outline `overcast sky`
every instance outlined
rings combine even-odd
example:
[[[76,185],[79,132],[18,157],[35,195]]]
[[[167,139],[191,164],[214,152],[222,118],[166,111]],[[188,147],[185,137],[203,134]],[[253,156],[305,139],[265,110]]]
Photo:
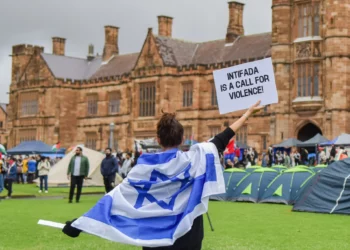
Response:
[[[46,53],[52,53],[52,46],[51,37],[56,36],[66,38],[66,55],[77,57],[86,57],[89,43],[95,44],[95,53],[102,54],[104,39],[104,25],[111,25],[120,27],[119,48],[121,54],[140,51],[146,35],[148,27],[153,27],[155,34],[158,30],[157,21],[157,15],[166,15],[174,17],[173,30],[173,37],[198,42],[225,38],[228,21],[228,9],[227,0],[100,0],[61,0],[57,1],[39,0],[0,0],[0,102],[8,102],[8,93],[11,71],[11,60],[10,56],[12,46],[16,44],[28,44],[44,46]],[[239,0],[245,4],[244,19],[245,34],[251,34],[271,31],[271,0]]]

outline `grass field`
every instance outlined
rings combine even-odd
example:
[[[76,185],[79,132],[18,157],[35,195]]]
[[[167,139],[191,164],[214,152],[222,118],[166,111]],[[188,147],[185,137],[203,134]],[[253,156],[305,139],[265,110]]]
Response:
[[[291,212],[291,207],[282,205],[275,205],[236,203],[210,202],[209,212],[215,229],[212,233],[205,217],[205,238],[202,250],[214,249],[259,250],[278,250],[323,249],[327,250],[334,249],[340,250],[350,249],[350,243],[347,237],[350,218],[346,216],[300,213]],[[37,250],[46,249],[51,250],[74,249],[78,250],[103,249],[131,250],[140,248],[113,243],[94,236],[83,234],[74,240],[66,236],[57,229],[36,225],[39,218],[63,223],[67,220],[75,218],[81,215],[94,205],[101,196],[83,196],[80,204],[68,204],[66,200],[37,200],[33,199],[25,200],[16,199],[0,201],[0,250],[16,250],[20,249]]]
[[[13,187],[13,192],[12,196],[16,197],[17,196],[34,195],[38,197],[42,197],[61,196],[68,196],[69,192],[69,187],[63,188],[49,187],[48,193],[38,193],[39,189],[36,185],[37,184],[14,184]],[[96,193],[96,192],[100,193],[105,191],[103,187],[84,187],[82,191],[84,193]],[[3,197],[7,195],[7,190],[4,190],[0,195],[0,197]]]

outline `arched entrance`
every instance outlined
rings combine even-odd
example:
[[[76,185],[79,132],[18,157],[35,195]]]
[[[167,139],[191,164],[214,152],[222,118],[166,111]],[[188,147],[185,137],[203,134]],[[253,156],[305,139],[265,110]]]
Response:
[[[305,141],[310,139],[316,135],[318,133],[322,135],[322,131],[315,125],[311,123],[308,123],[305,125],[299,130],[297,138],[301,141]]]

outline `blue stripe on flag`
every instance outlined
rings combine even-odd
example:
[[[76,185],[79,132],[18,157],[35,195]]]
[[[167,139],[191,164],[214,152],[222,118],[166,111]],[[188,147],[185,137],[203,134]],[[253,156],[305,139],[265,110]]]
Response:
[[[105,196],[88,212],[83,216],[102,222],[115,228],[122,233],[133,239],[147,240],[166,239],[171,239],[178,225],[183,218],[194,210],[197,205],[201,203],[201,200],[204,184],[208,179],[203,175],[194,179],[192,190],[188,200],[187,206],[184,211],[184,212],[177,215],[171,216],[140,218],[134,219],[119,215],[110,215],[113,201],[112,197],[108,195]]]
[[[156,154],[151,154],[145,153],[147,154],[142,154],[138,159],[137,164],[152,165],[163,164],[167,163],[176,157],[178,149],[173,149],[171,150]]]
[[[217,181],[216,171],[215,164],[215,158],[213,154],[206,154],[206,181]]]

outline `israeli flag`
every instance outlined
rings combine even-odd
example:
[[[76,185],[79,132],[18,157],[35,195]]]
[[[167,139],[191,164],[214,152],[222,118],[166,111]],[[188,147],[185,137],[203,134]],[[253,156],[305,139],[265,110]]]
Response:
[[[177,149],[167,151],[154,154],[143,154],[138,158],[138,163],[130,172],[128,176],[122,183],[109,193],[104,196],[92,209],[74,222],[72,226],[86,232],[112,241],[139,246],[152,247],[173,245],[176,240],[185,234],[191,229],[194,219],[207,212],[209,197],[216,194],[225,193],[225,188],[221,166],[216,146],[211,143],[202,143],[192,146],[188,152],[183,152]]]

